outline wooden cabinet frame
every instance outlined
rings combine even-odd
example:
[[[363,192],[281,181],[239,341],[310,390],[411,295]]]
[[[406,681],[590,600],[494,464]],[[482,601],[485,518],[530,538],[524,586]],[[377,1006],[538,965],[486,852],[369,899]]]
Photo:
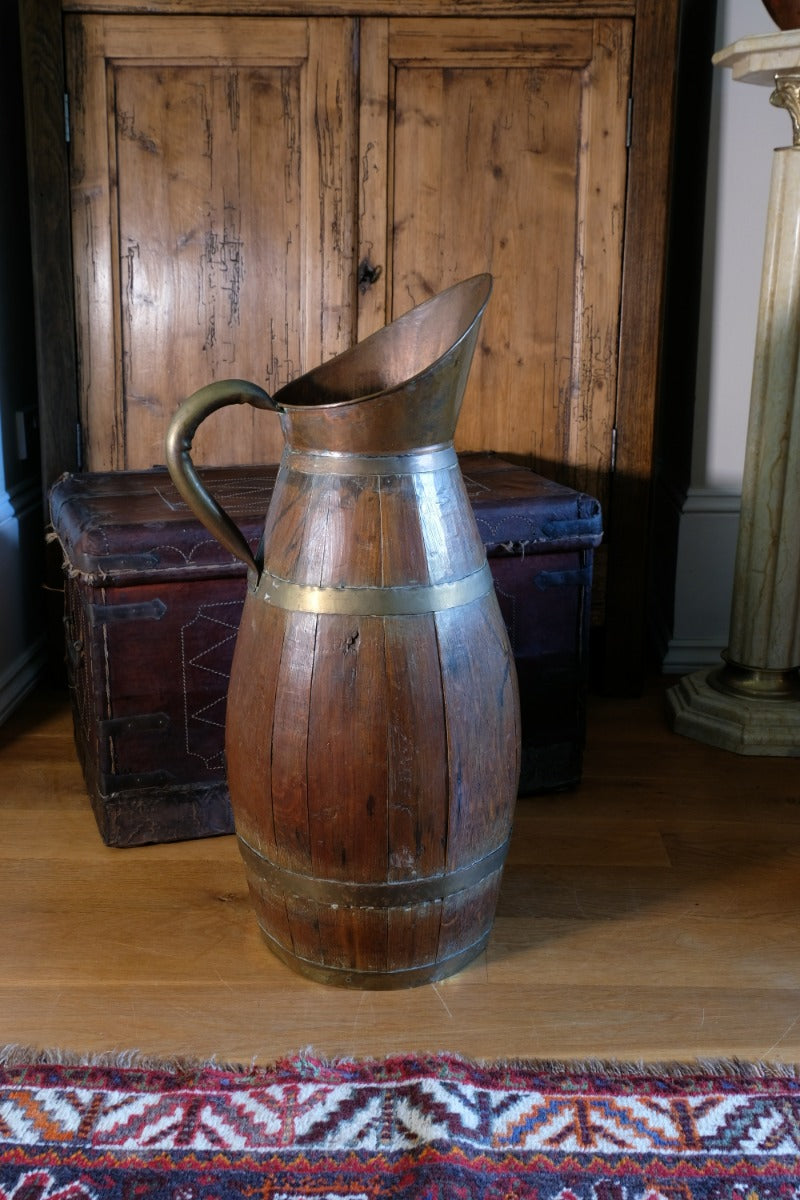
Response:
[[[76,428],[78,412],[67,163],[64,129],[63,11],[100,11],[186,14],[408,16],[620,16],[634,19],[631,115],[618,360],[615,468],[604,519],[608,536],[608,582],[605,621],[594,661],[604,688],[617,692],[636,692],[641,685],[645,663],[645,635],[654,449],[664,309],[672,150],[681,0],[520,0],[404,0],[288,0],[281,2],[198,0],[19,0],[28,144],[43,481],[47,487],[60,472],[79,467]]]

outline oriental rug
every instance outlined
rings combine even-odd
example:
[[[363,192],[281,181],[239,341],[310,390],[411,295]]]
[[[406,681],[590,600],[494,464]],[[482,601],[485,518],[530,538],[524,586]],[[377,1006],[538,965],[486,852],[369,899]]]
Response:
[[[563,1064],[536,1062],[481,1064],[450,1055],[405,1055],[380,1060],[324,1061],[308,1053],[265,1067],[152,1063],[130,1056],[111,1061],[57,1062],[8,1048],[0,1053],[0,1200],[384,1200],[513,1200],[800,1200],[800,1068],[736,1063],[703,1063],[655,1067],[602,1063]]]

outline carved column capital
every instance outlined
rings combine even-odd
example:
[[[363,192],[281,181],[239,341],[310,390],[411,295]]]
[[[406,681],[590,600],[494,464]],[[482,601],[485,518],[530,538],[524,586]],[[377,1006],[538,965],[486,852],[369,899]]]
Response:
[[[787,110],[792,121],[793,135],[793,146],[800,147],[800,72],[778,72],[775,76],[775,88],[770,97],[770,103],[777,107],[781,107]]]

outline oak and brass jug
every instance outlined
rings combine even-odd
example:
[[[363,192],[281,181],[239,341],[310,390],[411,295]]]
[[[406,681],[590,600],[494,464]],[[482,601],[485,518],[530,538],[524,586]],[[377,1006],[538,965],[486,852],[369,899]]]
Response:
[[[510,835],[519,769],[519,710],[514,662],[485,554],[461,476],[452,440],[492,277],[480,274],[434,296],[344,353],[269,395],[253,383],[233,379],[204,386],[177,410],[166,440],[167,462],[175,484],[196,515],[248,568],[247,591],[229,683],[225,755],[234,820],[255,913],[267,944],[284,962],[319,981],[363,988],[407,987],[455,973],[485,948],[490,934]],[[223,406],[242,403],[278,412],[286,442],[259,549],[253,554],[239,529],[204,487],[191,459],[192,440],[201,421]]]

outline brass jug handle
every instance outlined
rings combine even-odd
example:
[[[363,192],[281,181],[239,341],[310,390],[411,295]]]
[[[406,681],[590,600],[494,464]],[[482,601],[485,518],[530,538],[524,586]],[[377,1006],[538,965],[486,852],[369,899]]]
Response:
[[[172,418],[165,440],[166,463],[175,486],[192,511],[222,545],[258,574],[258,568],[247,542],[237,525],[214,497],[206,490],[191,459],[192,441],[201,422],[215,411],[233,404],[247,403],[257,408],[277,411],[277,407],[268,393],[255,384],[244,380],[232,379],[217,381],[200,388],[183,403]]]

